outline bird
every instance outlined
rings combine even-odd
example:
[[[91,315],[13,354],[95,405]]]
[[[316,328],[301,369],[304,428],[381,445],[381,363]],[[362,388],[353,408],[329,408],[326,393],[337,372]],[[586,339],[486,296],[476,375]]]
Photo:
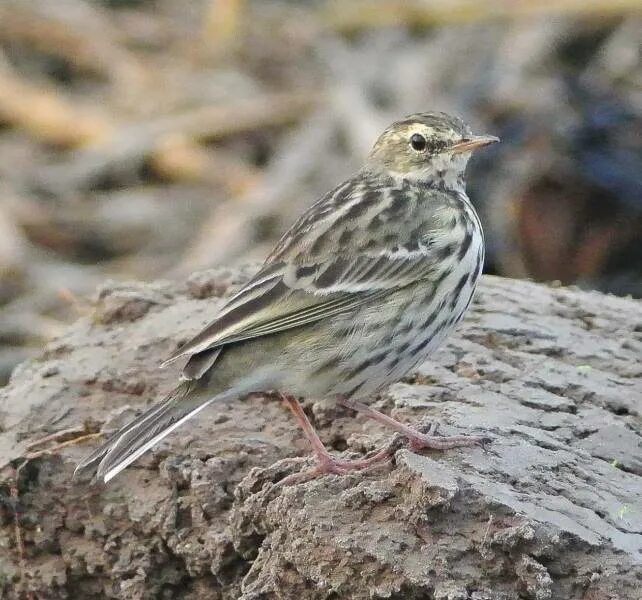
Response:
[[[434,427],[425,433],[370,407],[371,401],[389,385],[408,374],[445,340],[467,311],[484,263],[484,238],[481,223],[465,189],[465,169],[472,152],[500,140],[493,135],[474,135],[463,119],[440,112],[418,112],[392,123],[378,138],[361,169],[310,206],[282,236],[257,273],[228,300],[213,321],[169,357],[162,366],[185,359],[178,386],[163,399],[123,427],[77,465],[75,475],[91,473],[95,481],[108,482],[164,438],[210,405],[238,400],[250,394],[275,391],[297,419],[311,445],[316,460],[311,475],[357,471],[386,458],[385,449],[365,459],[344,460],[332,455],[324,446],[298,400],[302,398],[334,398],[337,403],[392,427],[408,439],[412,449],[446,449],[481,444],[488,438],[472,435],[440,436]]]

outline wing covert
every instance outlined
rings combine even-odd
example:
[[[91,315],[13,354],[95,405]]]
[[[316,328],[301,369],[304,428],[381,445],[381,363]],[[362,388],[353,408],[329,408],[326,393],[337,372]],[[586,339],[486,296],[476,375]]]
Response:
[[[376,254],[362,254],[351,257],[332,256],[322,261],[309,261],[304,264],[279,263],[275,265],[267,265],[234,296],[230,299],[216,319],[165,361],[164,365],[181,357],[227,344],[274,333],[338,315],[428,276],[432,270],[424,254],[400,255],[381,252]]]

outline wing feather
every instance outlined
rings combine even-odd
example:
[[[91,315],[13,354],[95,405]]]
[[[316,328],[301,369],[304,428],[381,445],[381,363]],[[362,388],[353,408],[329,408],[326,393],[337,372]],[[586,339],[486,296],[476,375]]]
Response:
[[[388,244],[382,243],[381,236],[373,235],[350,215],[363,215],[363,210],[352,210],[363,199],[363,209],[369,210],[372,219],[393,202],[394,197],[374,185],[364,187],[364,182],[355,180],[341,185],[310,208],[283,237],[262,268],[239,292],[228,301],[217,318],[171,356],[164,363],[236,342],[275,333],[338,315],[434,274],[438,262],[429,248],[414,240],[411,251],[403,244],[410,242],[407,224],[396,229],[394,224],[386,224]],[[347,243],[339,240],[342,231],[350,232]],[[413,216],[409,216],[416,231],[422,224]],[[200,362],[195,368],[200,373]]]
[[[425,257],[403,257],[393,258],[380,254],[356,256],[352,258],[334,257],[320,263],[302,265],[282,264],[278,276],[271,265],[272,274],[269,278],[261,271],[229,301],[217,319],[210,324],[165,361],[164,365],[186,355],[190,355],[227,344],[275,333],[334,316],[357,307],[416,281],[426,276]],[[297,271],[307,275],[297,277]]]

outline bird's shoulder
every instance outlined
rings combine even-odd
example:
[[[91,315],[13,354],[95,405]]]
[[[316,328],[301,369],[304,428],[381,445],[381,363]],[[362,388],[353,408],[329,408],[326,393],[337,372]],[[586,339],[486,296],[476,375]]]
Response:
[[[417,251],[435,225],[435,220],[442,204],[441,193],[409,182],[365,171],[361,171],[326,194],[306,210],[282,236],[264,263],[265,267],[277,263],[306,264],[334,256],[375,255],[389,251]]]

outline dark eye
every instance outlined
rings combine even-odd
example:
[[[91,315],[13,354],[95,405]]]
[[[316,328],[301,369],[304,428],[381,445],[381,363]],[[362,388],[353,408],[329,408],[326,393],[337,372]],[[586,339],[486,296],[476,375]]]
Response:
[[[416,133],[411,136],[410,141],[411,147],[416,151],[425,151],[427,144],[425,137],[420,134]]]

